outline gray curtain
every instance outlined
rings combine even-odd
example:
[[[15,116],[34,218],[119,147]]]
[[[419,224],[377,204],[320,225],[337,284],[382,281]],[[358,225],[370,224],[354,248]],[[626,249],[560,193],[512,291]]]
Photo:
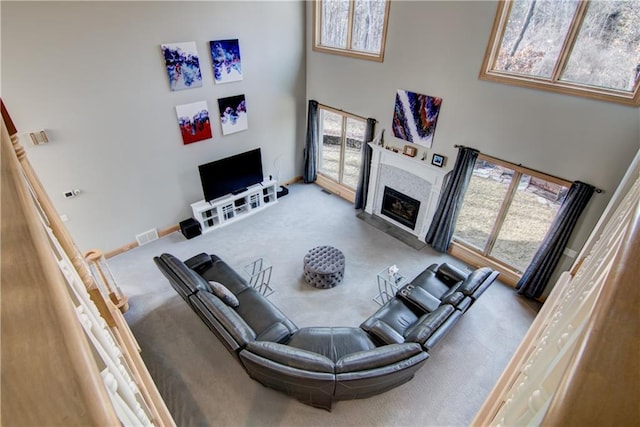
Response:
[[[559,261],[577,221],[596,189],[591,185],[576,181],[571,186],[548,232],[537,251],[533,259],[516,286],[518,293],[530,298],[537,298],[542,295],[550,277]]]
[[[368,117],[366,124],[364,138],[364,142],[361,153],[361,165],[355,199],[355,209],[364,209],[366,205],[369,182],[370,169],[371,165],[372,149],[367,142],[372,142],[374,136],[376,120]]]
[[[454,228],[463,199],[465,193],[472,174],[474,165],[479,153],[477,150],[467,147],[460,147],[454,169],[445,176],[441,194],[439,199],[437,208],[425,239],[427,244],[431,245],[433,249],[439,252],[446,252],[450,244],[453,234]]]
[[[319,139],[318,105],[318,102],[314,100],[309,100],[308,105],[308,109],[307,130],[305,147],[304,152],[304,158],[303,179],[304,183],[312,183],[316,181],[317,177],[317,170]]]

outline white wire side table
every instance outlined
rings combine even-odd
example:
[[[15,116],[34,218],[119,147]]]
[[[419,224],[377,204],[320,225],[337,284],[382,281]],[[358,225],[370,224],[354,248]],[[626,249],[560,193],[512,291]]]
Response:
[[[272,266],[270,262],[263,258],[259,258],[244,267],[244,271],[248,276],[250,285],[263,295],[267,297],[275,291],[270,286],[270,282],[272,271]]]
[[[407,278],[398,272],[391,273],[391,268],[396,266],[390,266],[381,271],[377,274],[378,294],[372,299],[381,306],[394,297],[397,291],[408,282]]]

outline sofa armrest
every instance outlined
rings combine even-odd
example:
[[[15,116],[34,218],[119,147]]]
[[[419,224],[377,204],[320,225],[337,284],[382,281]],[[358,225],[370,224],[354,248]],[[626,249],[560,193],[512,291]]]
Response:
[[[491,284],[497,275],[493,275],[494,271],[487,267],[483,267],[475,270],[467,277],[457,290],[461,292],[466,296],[470,296],[477,290],[487,282]],[[486,289],[486,286],[483,288]]]
[[[499,272],[495,271],[493,271],[484,281],[474,292],[469,296],[474,300],[477,300],[482,293],[484,293],[489,286],[494,282],[499,275]]]
[[[398,297],[404,300],[409,304],[417,308],[422,314],[431,312],[437,309],[441,305],[441,301],[420,287],[409,284],[398,291]]]
[[[341,373],[361,371],[373,369],[394,364],[423,352],[420,345],[415,343],[403,343],[401,344],[394,344],[382,346],[371,350],[363,351],[344,356],[336,362],[335,369],[336,374]]]
[[[465,297],[463,293],[458,291],[452,293],[444,298],[442,301],[443,304],[450,304],[456,307],[463,301]]]
[[[424,344],[427,340],[447,319],[455,310],[453,306],[447,304],[439,307],[434,311],[421,317],[418,322],[406,331],[405,336],[405,342],[414,342]]]
[[[249,342],[254,340],[256,337],[254,330],[231,308],[213,294],[206,291],[200,291],[190,297],[190,300],[196,312],[205,322],[211,328],[213,328],[227,339],[230,338],[234,340],[237,345],[230,343],[232,347],[242,348]],[[219,330],[221,326],[224,330]]]
[[[183,298],[188,299],[189,296],[201,290],[209,290],[209,284],[198,274],[175,256],[167,253],[165,253],[158,257],[154,257],[155,263],[174,288]]]

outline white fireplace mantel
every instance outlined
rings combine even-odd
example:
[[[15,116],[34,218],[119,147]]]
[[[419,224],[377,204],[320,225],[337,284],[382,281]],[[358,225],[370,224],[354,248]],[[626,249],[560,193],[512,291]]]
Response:
[[[367,196],[366,212],[381,218],[421,239],[424,239],[436,209],[445,173],[442,169],[415,158],[391,151],[373,143],[369,143],[373,151],[372,155],[369,186]],[[396,170],[405,177],[402,184],[407,188],[414,188],[423,195],[418,199],[421,203],[419,214],[414,230],[380,213],[381,212],[384,185],[393,187],[393,183],[386,182],[390,178],[383,171]],[[409,194],[412,198],[416,195]]]

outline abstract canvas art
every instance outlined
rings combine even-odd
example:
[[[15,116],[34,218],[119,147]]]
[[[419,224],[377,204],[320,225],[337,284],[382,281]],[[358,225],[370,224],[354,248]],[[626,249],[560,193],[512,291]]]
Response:
[[[189,104],[176,106],[178,121],[184,145],[207,139],[212,138],[212,133],[207,103],[206,100]]]
[[[246,106],[245,95],[238,95],[230,97],[218,99],[219,109],[223,135],[227,135],[248,129],[247,109]]]
[[[398,90],[396,96],[392,128],[395,137],[431,148],[433,143],[433,138],[442,100],[441,98],[433,97],[402,90]]]
[[[202,77],[199,63],[199,59],[195,42],[181,42],[183,43],[162,44],[161,46],[171,90],[175,91],[199,87],[202,87]]]
[[[237,38],[230,40],[226,40],[210,41],[210,49],[214,73],[214,80],[216,84],[227,83],[243,80],[239,42]]]

